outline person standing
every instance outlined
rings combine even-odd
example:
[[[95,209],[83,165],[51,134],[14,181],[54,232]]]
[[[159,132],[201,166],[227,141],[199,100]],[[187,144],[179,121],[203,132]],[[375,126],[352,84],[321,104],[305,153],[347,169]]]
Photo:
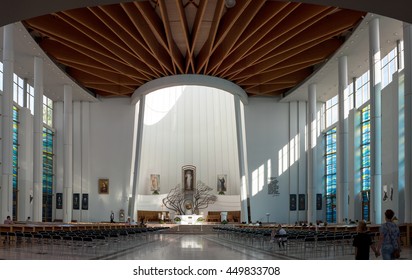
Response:
[[[394,211],[388,208],[385,212],[385,218],[386,222],[380,226],[380,231],[379,240],[377,248],[378,253],[381,252],[383,260],[393,260],[396,258],[395,251],[399,250],[399,253],[401,249],[400,238],[400,232],[398,227],[392,220],[394,216]]]
[[[279,224],[277,230],[274,229],[272,232],[272,238],[275,238],[277,242],[279,249],[285,249],[285,245],[287,240],[287,233],[285,229],[283,228],[281,224]]]
[[[4,224],[14,224],[13,221],[12,221],[10,216],[6,216],[8,217],[4,220]]]
[[[357,229],[358,233],[354,238],[353,243],[354,248],[355,246],[355,260],[369,260],[369,254],[371,248],[375,254],[376,258],[379,254],[374,243],[373,244],[372,237],[368,234],[367,230],[366,223],[365,221],[359,221]]]
[[[111,223],[114,223],[114,213],[115,212],[111,211],[110,220]]]

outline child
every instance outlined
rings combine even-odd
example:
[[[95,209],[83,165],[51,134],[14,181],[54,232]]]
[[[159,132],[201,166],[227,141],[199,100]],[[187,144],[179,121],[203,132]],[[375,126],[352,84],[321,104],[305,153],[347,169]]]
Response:
[[[353,243],[354,248],[355,246],[355,259],[358,260],[369,260],[369,253],[371,247],[377,257],[379,255],[374,244],[373,243],[371,236],[369,235],[367,231],[366,222],[364,221],[359,221],[357,229],[358,233],[354,238]]]

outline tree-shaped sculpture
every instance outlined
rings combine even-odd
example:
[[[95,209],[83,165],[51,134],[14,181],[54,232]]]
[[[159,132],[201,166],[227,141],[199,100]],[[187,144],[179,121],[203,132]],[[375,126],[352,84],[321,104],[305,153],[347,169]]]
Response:
[[[209,192],[214,190],[202,182],[198,180],[197,185],[193,196],[194,208],[193,206],[194,212],[195,214],[199,214],[199,209],[203,209],[207,208],[209,204],[213,204],[217,199],[218,198],[214,195],[210,194]]]
[[[199,213],[199,209],[203,209],[207,208],[209,204],[213,204],[218,198],[214,195],[208,193],[214,189],[209,187],[202,182],[198,181],[195,189],[193,195],[193,205],[191,205],[191,212],[197,214]],[[167,196],[163,200],[163,205],[168,209],[174,211],[178,215],[182,215],[186,214],[187,206],[186,208],[185,202],[187,198],[183,189],[180,184],[175,187],[171,189]]]
[[[162,201],[163,201],[163,205],[168,209],[177,212],[175,213],[179,215],[183,215],[185,214],[184,201],[185,200],[184,193],[179,183],[177,186],[170,190],[168,194]]]

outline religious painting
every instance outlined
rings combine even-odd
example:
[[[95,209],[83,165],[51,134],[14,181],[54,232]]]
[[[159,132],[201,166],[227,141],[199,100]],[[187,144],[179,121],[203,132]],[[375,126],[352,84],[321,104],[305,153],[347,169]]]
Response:
[[[306,203],[305,194],[299,194],[299,210],[305,210],[306,206]]]
[[[278,196],[280,195],[279,186],[279,180],[278,182],[277,177],[269,177],[268,180],[268,194],[274,196]]]
[[[63,204],[63,193],[56,193],[56,209],[62,209],[63,207],[62,208]]]
[[[296,198],[296,194],[290,194],[290,211],[296,211],[297,209]]]
[[[88,210],[88,194],[82,194],[82,210]]]
[[[73,196],[73,209],[75,210],[79,210],[80,208],[80,194],[78,193],[74,193]]]
[[[316,194],[316,210],[322,210],[322,194]]]
[[[227,175],[225,174],[219,174],[221,175],[217,175],[217,190],[219,193],[223,193],[227,191]]]
[[[160,175],[158,174],[151,174],[150,177],[150,183],[151,183],[150,187],[150,191],[152,191],[155,195],[155,193],[158,194],[160,190]]]
[[[196,167],[191,165],[187,165],[182,167],[182,177],[183,187],[184,191],[194,191],[195,187],[196,177]]]
[[[99,179],[98,182],[98,193],[101,194],[108,194],[109,192],[109,179]]]

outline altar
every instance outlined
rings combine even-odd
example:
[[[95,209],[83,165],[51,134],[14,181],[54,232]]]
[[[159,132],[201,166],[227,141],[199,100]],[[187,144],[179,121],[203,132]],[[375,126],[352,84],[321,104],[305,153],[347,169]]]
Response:
[[[188,225],[203,224],[204,220],[203,215],[197,215],[194,214],[190,215],[175,215],[174,219],[175,223],[184,225]]]

